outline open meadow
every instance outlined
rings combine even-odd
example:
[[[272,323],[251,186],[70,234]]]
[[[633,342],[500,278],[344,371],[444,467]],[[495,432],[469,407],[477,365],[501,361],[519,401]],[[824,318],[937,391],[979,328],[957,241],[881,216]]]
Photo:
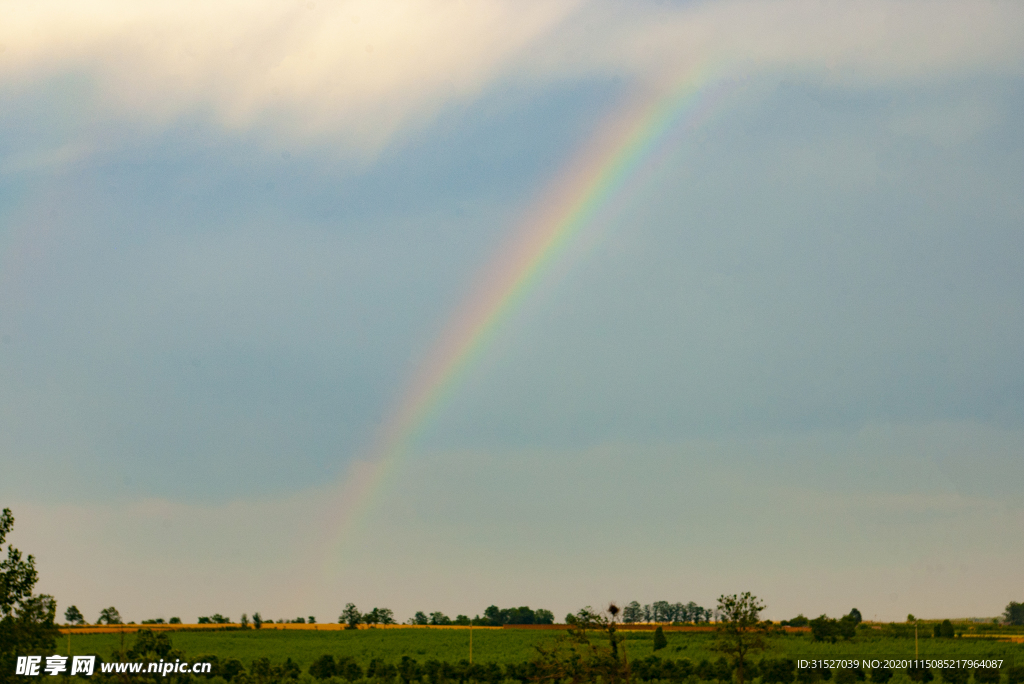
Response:
[[[191,661],[215,655],[221,663],[235,658],[248,670],[261,657],[278,664],[290,659],[307,678],[310,666],[324,655],[332,655],[336,661],[353,661],[365,672],[373,660],[396,665],[406,657],[421,665],[431,661],[454,663],[470,659],[470,633],[469,629],[419,628],[415,629],[305,630],[182,630],[169,633],[173,646]],[[752,654],[754,663],[763,659],[900,658],[914,658],[915,642],[913,636],[891,636],[870,628],[860,630],[855,638],[832,643],[814,641],[806,631],[769,637],[763,653]],[[538,658],[537,646],[551,646],[566,633],[560,630],[502,629],[473,629],[472,634],[472,662],[478,665],[497,664],[502,672]],[[705,660],[713,662],[722,656],[714,647],[714,635],[707,632],[666,632],[667,646],[655,652],[653,631],[622,631],[626,655],[633,664],[655,656],[659,662],[688,660],[695,666]],[[919,658],[966,659],[1003,659],[1005,668],[1015,664],[1024,664],[1024,644],[983,636],[946,639],[923,637],[916,642]],[[74,634],[70,641],[73,654],[97,654],[106,660],[123,647],[121,634]],[[891,684],[911,682],[904,672],[896,670]],[[137,636],[130,631],[123,635],[125,647],[130,647]],[[60,641],[61,652],[66,654],[68,644],[66,635]],[[602,643],[602,635],[594,633],[594,643]],[[942,678],[936,670],[937,683]]]

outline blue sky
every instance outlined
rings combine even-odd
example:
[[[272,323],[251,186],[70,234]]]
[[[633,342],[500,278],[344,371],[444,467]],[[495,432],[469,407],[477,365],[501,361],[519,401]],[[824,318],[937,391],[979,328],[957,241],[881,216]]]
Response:
[[[0,45],[0,496],[18,518],[12,541],[40,559],[41,589],[92,614],[114,603],[128,619],[260,611],[269,617],[335,616],[346,602],[391,606],[402,618],[419,609],[474,614],[490,604],[546,606],[558,614],[611,600],[714,602],[718,594],[754,590],[776,619],[858,608],[869,618],[992,616],[1019,596],[1024,465],[1024,224],[1024,59],[1021,9],[1008,3],[867,2],[854,14],[840,3],[409,2],[259,3],[244,13],[230,3],[179,11],[171,3],[6,6]],[[337,548],[323,521],[453,311],[581,148],[648,83],[670,79],[699,63],[737,84],[704,124],[667,146],[662,166],[583,234],[512,314]]]

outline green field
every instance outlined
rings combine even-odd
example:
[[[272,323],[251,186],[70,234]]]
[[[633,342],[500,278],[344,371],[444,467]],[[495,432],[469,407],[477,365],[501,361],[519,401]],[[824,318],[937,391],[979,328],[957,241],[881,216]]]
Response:
[[[455,662],[469,658],[469,631],[445,629],[380,629],[351,631],[281,631],[275,630],[185,631],[170,633],[174,648],[181,650],[189,660],[215,654],[220,660],[237,659],[248,668],[255,659],[265,657],[275,664],[291,658],[305,675],[311,663],[326,653],[338,658],[351,657],[364,669],[375,657],[394,664],[407,656],[421,663],[431,660]],[[769,638],[766,652],[754,655],[754,661],[761,658],[914,657],[915,639],[878,635],[866,631],[852,640],[834,643],[814,642],[808,634],[777,636]],[[536,655],[535,645],[553,642],[562,631],[508,630],[473,630],[473,662],[478,663],[517,664],[532,660]],[[1002,658],[1009,665],[1024,664],[1024,645],[979,638],[935,639],[928,637],[917,641],[920,658]],[[668,646],[655,654],[661,659],[687,658],[694,663],[718,658],[720,654],[713,650],[713,636],[707,633],[667,632]],[[95,653],[106,659],[121,648],[121,636],[116,634],[73,635],[71,646],[74,654]],[[653,632],[626,632],[626,651],[631,662],[653,655]],[[904,673],[898,671],[890,684],[910,683]],[[124,636],[125,647],[130,647],[136,637],[129,633]],[[66,652],[67,640],[65,636],[60,642],[61,652]]]

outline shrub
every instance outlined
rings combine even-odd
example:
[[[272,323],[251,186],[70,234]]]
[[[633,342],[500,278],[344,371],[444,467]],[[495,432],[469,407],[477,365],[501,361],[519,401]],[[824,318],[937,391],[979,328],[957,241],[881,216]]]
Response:
[[[934,677],[930,669],[929,669],[916,663],[906,669],[907,677],[913,681],[924,683],[932,681]]]
[[[840,627],[839,623],[836,619],[828,618],[825,613],[809,622],[811,629],[812,635],[815,641],[828,641],[834,644],[840,634]]]
[[[974,673],[975,682],[978,684],[999,684],[1001,676],[1001,671],[997,668],[977,668]]]
[[[872,668],[870,675],[871,681],[880,684],[886,684],[893,676],[892,670],[883,664],[880,667]]]
[[[774,659],[761,661],[761,675],[763,684],[791,684],[794,680],[795,662],[791,659]]]
[[[335,661],[333,656],[329,654],[325,654],[313,662],[309,668],[309,674],[318,679],[327,679],[336,675],[337,671]]]
[[[658,626],[654,633],[653,642],[653,650],[657,651],[666,647],[668,643],[661,626]]]
[[[941,679],[948,684],[967,684],[970,676],[970,670],[965,668],[942,668],[940,671]]]

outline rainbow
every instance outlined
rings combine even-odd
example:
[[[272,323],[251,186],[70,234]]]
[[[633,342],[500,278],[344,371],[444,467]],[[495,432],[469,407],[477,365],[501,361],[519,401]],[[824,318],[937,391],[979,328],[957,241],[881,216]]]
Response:
[[[706,69],[694,69],[671,87],[653,91],[630,100],[636,104],[617,113],[547,192],[513,238],[490,264],[472,296],[457,310],[414,377],[393,414],[380,431],[368,458],[355,463],[332,504],[336,509],[329,516],[337,527],[335,547],[352,529],[390,473],[410,449],[418,435],[459,386],[468,369],[481,357],[502,322],[508,319],[578,236],[598,219],[613,214],[637,188],[642,187],[686,134],[705,122],[734,85],[727,81],[712,78]]]

